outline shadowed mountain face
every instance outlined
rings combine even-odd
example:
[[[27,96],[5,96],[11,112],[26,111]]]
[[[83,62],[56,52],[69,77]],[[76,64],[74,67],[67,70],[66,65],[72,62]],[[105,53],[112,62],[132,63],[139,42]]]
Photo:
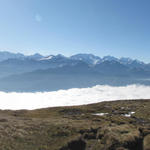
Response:
[[[148,71],[143,71],[143,69],[131,69],[125,66],[118,63],[118,62],[114,64],[106,62],[91,67],[88,65],[82,62],[79,63],[73,66],[68,65],[66,66],[56,68],[52,68],[44,70],[38,70],[31,72],[15,75],[13,75],[0,79],[0,89],[6,91],[22,91],[20,92],[26,91],[30,92],[31,91],[50,91],[62,89],[76,88],[80,88],[92,86],[99,84],[106,84],[115,86],[119,86],[123,85],[140,83],[143,84],[150,84],[150,81],[142,80],[142,78],[147,80],[150,76],[150,72]]]
[[[150,65],[144,63],[137,60],[133,60],[129,58],[122,58],[118,59],[111,56],[107,56],[103,58],[98,57],[91,54],[78,54],[70,57],[66,57],[62,55],[55,55],[57,56],[52,55],[45,57],[39,54],[29,56],[25,56],[22,54],[10,54],[7,52],[9,55],[4,58],[9,58],[5,60],[0,60],[0,91],[22,91],[20,92],[27,91],[29,92],[34,91],[50,91],[62,89],[77,88],[93,86],[99,84],[115,85],[116,86],[131,84],[141,84],[150,85],[150,80],[149,82],[150,74]],[[1,57],[2,53],[1,51],[0,55]]]
[[[41,69],[55,68],[61,67],[67,65],[67,64],[72,65],[76,64],[80,61],[65,59],[60,58],[62,59],[43,60],[37,60],[29,58],[25,58],[23,59],[10,59],[0,62],[0,77],[4,77],[14,74],[18,74],[22,73],[29,72]]]

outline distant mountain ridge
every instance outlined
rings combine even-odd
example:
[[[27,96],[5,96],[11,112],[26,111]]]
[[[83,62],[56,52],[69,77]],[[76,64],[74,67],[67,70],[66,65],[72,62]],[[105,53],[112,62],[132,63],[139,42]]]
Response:
[[[47,91],[63,89],[94,86],[94,85],[101,84],[113,85],[118,86],[118,85],[139,84],[150,85],[150,65],[138,60],[134,60],[130,58],[118,58],[111,56],[106,56],[102,58],[98,56],[91,54],[78,54],[68,57],[64,56],[60,54],[54,55],[43,56],[37,53],[32,55],[28,56],[18,53],[17,54],[6,52],[0,52],[0,91],[29,91],[27,92],[34,91]]]
[[[109,64],[116,62],[116,66],[119,62],[119,64],[127,67],[133,69],[137,68],[147,70],[145,71],[150,71],[150,64],[146,64],[143,62],[138,60],[134,60],[130,58],[123,58],[125,57],[119,58],[121,59],[111,56],[106,56],[102,58],[98,56],[96,56],[92,54],[78,54],[67,57],[61,54],[55,55],[42,56],[42,55],[38,53],[34,53],[36,54],[26,56],[26,55],[19,53],[13,53],[7,52],[3,51],[5,52],[0,52],[0,78],[14,74],[18,74],[28,72],[34,71],[39,69],[43,69],[56,68],[66,66],[72,66],[76,65],[81,62],[83,62],[87,64],[92,67],[93,66],[97,66],[101,64],[101,66],[105,64],[105,69],[103,68],[105,71],[107,67],[106,64],[109,66]]]
[[[89,64],[91,64],[95,65],[100,63],[104,61],[117,61],[123,64],[132,64],[133,62],[139,64],[145,64],[144,62],[137,60],[129,58],[124,57],[120,58],[117,58],[113,56],[105,56],[102,58],[98,56],[96,56],[92,54],[81,54],[83,53],[73,55],[69,57],[67,57],[63,55],[60,54],[56,55],[52,55],[44,56],[38,53],[36,53],[32,55],[25,55],[21,53],[13,53],[6,51],[0,51],[0,62],[5,60],[12,59],[21,59],[19,60],[27,59],[40,60],[38,61],[43,60],[47,60],[59,58],[61,59],[64,58],[62,59],[79,60],[85,62]]]
[[[115,57],[111,56],[106,56],[102,58],[98,56],[96,56],[92,54],[79,54],[73,55],[69,57],[64,56],[60,54],[56,55],[54,55],[42,56],[42,55],[38,53],[31,55],[27,56],[20,53],[16,53],[4,52],[0,52],[0,77],[9,76],[7,75],[22,73],[27,72],[34,71],[38,69],[44,69],[53,68],[62,67],[66,65],[70,65],[72,66],[77,64],[81,62],[83,62],[91,66],[95,66],[96,65],[104,63],[102,62],[107,62],[111,63],[113,62],[117,62],[126,66],[133,69],[134,68],[141,68],[146,70],[150,70],[150,64],[146,64],[143,62],[138,60],[134,60],[130,58],[121,58],[119,59]]]

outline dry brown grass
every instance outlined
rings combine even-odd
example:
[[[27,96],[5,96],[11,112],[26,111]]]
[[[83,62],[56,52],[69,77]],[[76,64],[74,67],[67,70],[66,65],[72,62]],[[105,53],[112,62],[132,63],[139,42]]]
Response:
[[[75,150],[69,147],[73,142],[71,141],[77,141],[76,144],[81,142],[77,142],[82,139],[86,144],[86,150],[113,150],[118,150],[133,149],[137,150],[136,146],[143,146],[141,142],[144,138],[144,146],[147,150],[150,146],[149,129],[150,125],[149,117],[150,111],[150,100],[140,100],[138,101],[126,101],[104,102],[96,104],[87,105],[70,107],[62,107],[41,109],[29,111],[25,110],[15,111],[6,110],[4,111],[0,110],[0,150],[19,150],[17,149],[26,150]],[[125,117],[124,114],[132,111],[136,112],[130,117]],[[100,116],[93,115],[96,113],[108,113],[108,115]]]

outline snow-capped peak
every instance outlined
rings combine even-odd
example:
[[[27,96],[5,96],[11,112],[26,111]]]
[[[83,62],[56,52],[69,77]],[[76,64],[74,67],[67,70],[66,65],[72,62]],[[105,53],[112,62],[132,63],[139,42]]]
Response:
[[[44,57],[39,60],[49,60],[53,58],[54,57],[56,57],[54,55],[51,55]]]
[[[72,56],[71,55],[70,59],[83,61],[89,64],[97,64],[97,61],[98,63],[101,59],[101,58],[92,54],[77,54]]]

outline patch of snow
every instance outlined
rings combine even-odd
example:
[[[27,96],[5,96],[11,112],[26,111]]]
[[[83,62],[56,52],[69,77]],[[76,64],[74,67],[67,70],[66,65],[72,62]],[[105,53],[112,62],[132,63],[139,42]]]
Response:
[[[41,60],[49,60],[53,58],[54,56],[55,55],[51,55],[40,59]]]
[[[131,117],[133,113],[134,114],[136,112],[129,112],[128,114],[124,114],[125,117]]]
[[[99,61],[100,60],[96,59],[94,61],[93,59],[93,63],[94,65],[98,63]]]
[[[109,114],[107,113],[96,113],[92,115],[100,116],[103,116]]]

